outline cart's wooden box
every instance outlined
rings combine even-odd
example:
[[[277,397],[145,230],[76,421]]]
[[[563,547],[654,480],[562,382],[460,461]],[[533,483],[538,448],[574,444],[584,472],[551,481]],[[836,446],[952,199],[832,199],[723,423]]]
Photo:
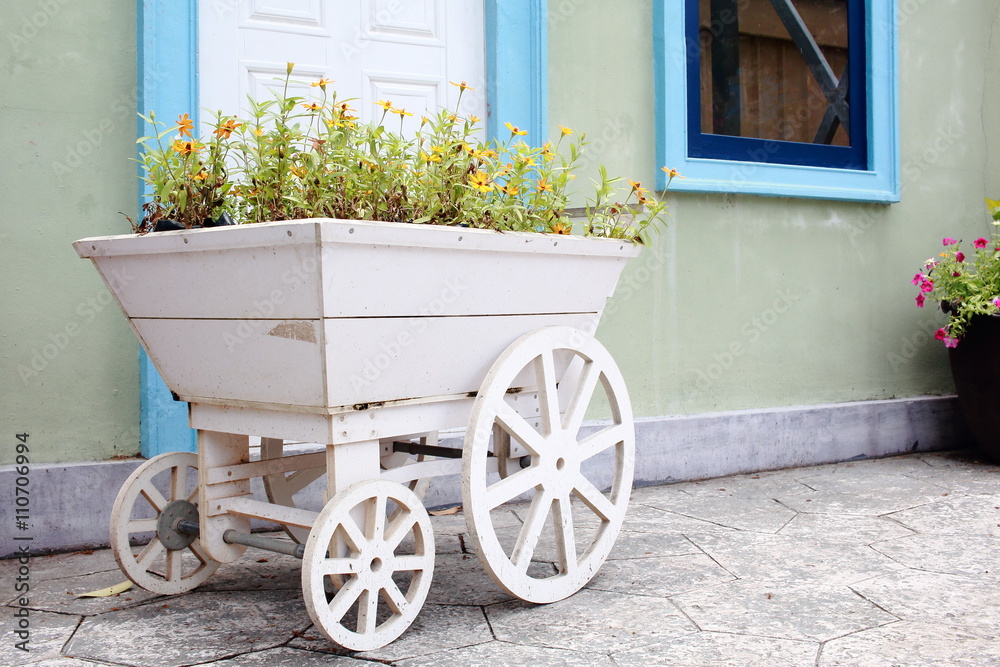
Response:
[[[477,392],[491,364],[519,335],[546,325],[567,325],[592,332],[628,258],[636,256],[641,248],[617,240],[487,231],[453,227],[315,219],[199,230],[89,238],[73,244],[80,256],[93,260],[167,384],[180,398],[197,403],[330,414],[360,404],[462,395]]]

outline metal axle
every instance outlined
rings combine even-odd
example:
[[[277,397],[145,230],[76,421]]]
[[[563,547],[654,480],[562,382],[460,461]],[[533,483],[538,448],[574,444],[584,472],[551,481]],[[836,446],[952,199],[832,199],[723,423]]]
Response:
[[[299,544],[293,544],[279,540],[243,533],[231,529],[224,532],[223,539],[227,544],[239,544],[291,556],[302,560],[306,546]],[[177,522],[176,527],[178,532],[194,535],[199,535],[200,531],[199,523],[182,520]]]

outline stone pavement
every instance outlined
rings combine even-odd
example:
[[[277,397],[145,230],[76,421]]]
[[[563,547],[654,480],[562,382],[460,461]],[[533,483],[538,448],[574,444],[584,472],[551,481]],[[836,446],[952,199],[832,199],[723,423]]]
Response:
[[[465,545],[463,515],[434,517],[438,554],[429,599],[412,627],[388,647],[367,653],[338,652],[311,627],[301,596],[298,560],[252,549],[239,561],[223,567],[199,590],[174,597],[154,596],[137,588],[112,598],[77,599],[72,595],[123,581],[108,550],[31,559],[30,654],[15,650],[11,608],[5,616],[0,664],[70,667],[89,665],[269,667],[328,665],[335,667],[521,665],[645,666],[650,665],[1000,665],[1000,469],[962,453],[935,453],[845,463],[635,489],[623,532],[609,560],[586,588],[562,602],[540,607],[511,599],[494,585]],[[1,561],[0,568],[5,595],[13,596],[16,561]]]

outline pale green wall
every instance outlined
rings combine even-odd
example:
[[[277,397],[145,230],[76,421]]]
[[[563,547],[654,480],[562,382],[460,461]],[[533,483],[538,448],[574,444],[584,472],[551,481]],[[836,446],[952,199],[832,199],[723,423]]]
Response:
[[[942,236],[971,239],[988,232],[983,197],[1000,194],[996,156],[987,159],[987,148],[998,148],[997,46],[991,43],[1000,4],[997,0],[950,2],[907,0],[900,2],[900,93],[903,176],[902,202],[888,206],[732,195],[670,193],[671,222],[655,249],[631,265],[599,333],[623,367],[637,415],[643,416],[879,399],[953,392],[945,349],[928,335],[945,322],[939,310],[915,308],[911,277],[927,257],[939,251]],[[554,0],[550,4],[550,118],[554,137],[557,123],[585,130],[595,141],[592,159],[607,164],[610,170],[652,184],[655,175],[652,0],[611,3]]]
[[[137,199],[136,169],[127,159],[135,153],[135,0],[46,0],[34,2],[5,2],[0,13],[0,189],[0,290],[3,294],[0,324],[0,421],[5,445],[0,448],[0,464],[12,461],[14,433],[29,432],[32,463],[100,459],[138,452],[138,389],[137,342],[89,261],[78,259],[70,242],[86,236],[128,232],[128,224],[117,211],[134,212]]]

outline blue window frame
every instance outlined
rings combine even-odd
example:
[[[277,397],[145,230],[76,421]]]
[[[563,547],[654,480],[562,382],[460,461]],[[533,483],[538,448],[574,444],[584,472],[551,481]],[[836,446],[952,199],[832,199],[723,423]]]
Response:
[[[808,10],[812,2],[778,0],[655,0],[654,35],[656,70],[657,157],[660,165],[676,169],[687,178],[673,180],[670,189],[879,202],[899,201],[899,149],[898,140],[895,0],[840,0],[824,3],[830,17],[835,11],[844,23],[836,40],[826,35],[820,47],[809,28],[817,28],[815,13],[799,15],[795,5]],[[790,129],[765,119],[776,105],[775,75],[746,57],[775,48],[798,54],[799,79],[810,78],[812,117]],[[740,30],[741,11],[744,18],[760,21],[759,39]],[[659,187],[666,186],[666,174],[660,173]],[[839,39],[839,48],[828,46]]]

